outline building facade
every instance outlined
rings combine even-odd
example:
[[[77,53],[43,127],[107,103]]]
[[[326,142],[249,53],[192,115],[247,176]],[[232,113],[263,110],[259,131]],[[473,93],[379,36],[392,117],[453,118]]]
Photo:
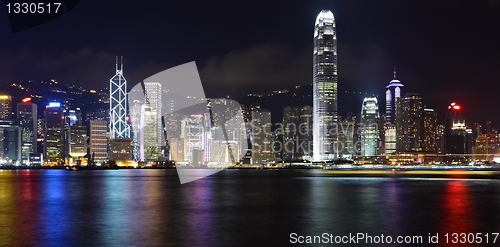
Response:
[[[107,160],[108,156],[108,141],[107,122],[103,120],[90,120],[90,152],[91,158],[95,161],[103,161]]]
[[[424,110],[422,99],[418,94],[409,93],[397,100],[396,119],[397,117],[396,126],[396,136],[397,140],[396,147],[397,152],[419,152],[423,151],[423,108]]]
[[[379,117],[378,100],[374,97],[365,97],[363,101],[361,116],[361,155],[364,156],[378,155],[379,129],[378,130]]]
[[[22,164],[28,164],[30,160],[30,155],[37,152],[37,125],[38,121],[37,110],[37,105],[26,100],[25,102],[17,104],[17,119],[22,130],[21,138],[22,152]]]
[[[313,68],[313,160],[318,161],[330,160],[338,156],[335,148],[337,140],[335,135],[331,130],[335,128],[338,120],[337,105],[338,100],[337,87],[337,48],[336,27],[333,13],[329,10],[322,10],[318,15],[316,19],[314,33]]]
[[[127,115],[127,82],[123,74],[123,56],[122,61],[120,69],[118,67],[118,58],[116,58],[116,74],[110,80],[110,138],[128,138],[130,135],[130,128],[128,124],[126,119]]]
[[[271,112],[266,109],[254,109],[252,112],[251,140],[252,144],[252,163],[257,164],[266,163],[272,158],[271,151],[271,143],[272,139],[271,126]]]
[[[46,107],[45,116],[46,121],[45,126],[45,132],[44,147],[45,159],[49,165],[63,165],[65,157],[65,139],[65,131],[64,127],[65,119],[62,108],[60,103],[56,102],[52,102]]]

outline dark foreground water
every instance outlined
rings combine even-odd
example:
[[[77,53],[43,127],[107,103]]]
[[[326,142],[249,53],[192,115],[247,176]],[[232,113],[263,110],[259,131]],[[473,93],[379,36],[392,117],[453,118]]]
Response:
[[[181,186],[175,170],[116,170],[71,172],[63,170],[0,170],[0,246],[285,246],[298,239],[289,237],[291,233],[303,236],[327,233],[340,236],[361,233],[373,236],[390,236],[395,240],[397,236],[423,236],[423,243],[428,246],[428,235],[439,233],[439,243],[431,246],[443,246],[446,239],[443,234],[449,233],[449,243],[453,240],[452,233],[482,233],[482,243],[487,239],[483,235],[489,232],[489,243],[500,230],[500,180],[444,179],[343,178],[321,177],[321,171],[305,171],[228,170]],[[385,246],[407,246],[408,244],[385,244]],[[460,246],[478,246],[482,244],[456,244]],[[328,246],[334,244],[316,244],[313,246]],[[361,240],[356,246],[366,245]],[[500,236],[494,244],[500,245]]]

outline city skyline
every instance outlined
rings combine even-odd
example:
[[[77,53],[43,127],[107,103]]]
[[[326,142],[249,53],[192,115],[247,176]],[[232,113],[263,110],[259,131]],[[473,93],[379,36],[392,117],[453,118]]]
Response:
[[[340,18],[336,28],[340,35],[339,46],[339,91],[360,91],[381,96],[385,92],[379,87],[392,78],[391,72],[394,65],[398,66],[398,79],[404,82],[406,91],[420,92],[430,106],[436,109],[444,109],[451,101],[461,103],[464,107],[464,113],[474,121],[485,122],[489,117],[484,112],[470,109],[494,109],[494,91],[481,89],[494,86],[499,75],[494,65],[498,63],[498,36],[495,31],[500,9],[498,4],[492,1],[441,1],[437,3],[430,1],[363,1],[356,3],[342,1],[309,3],[292,1],[286,6],[266,3],[262,19],[257,24],[246,18],[238,18],[248,32],[238,32],[238,36],[228,36],[223,31],[236,30],[234,24],[221,17],[213,19],[215,15],[231,17],[236,14],[200,4],[194,7],[194,12],[188,12],[187,24],[198,22],[199,18],[211,18],[213,22],[205,32],[212,31],[221,35],[204,35],[208,40],[199,46],[193,46],[192,41],[182,43],[177,37],[192,37],[175,22],[161,22],[164,27],[159,29],[159,24],[146,25],[148,20],[125,19],[121,23],[102,14],[93,14],[95,19],[86,24],[76,21],[82,14],[94,13],[90,3],[81,3],[62,17],[40,26],[13,34],[5,23],[0,29],[5,35],[4,49],[0,46],[8,63],[0,59],[0,63],[5,69],[0,72],[0,80],[9,83],[20,80],[46,80],[55,79],[63,83],[101,87],[102,78],[110,75],[109,60],[120,54],[126,58],[129,88],[151,74],[188,61],[197,61],[202,81],[209,97],[222,97],[228,94],[237,99],[248,92],[251,84],[253,93],[261,93],[271,88],[275,90],[296,85],[306,86],[312,83],[309,64],[313,42],[307,38],[314,29],[307,24],[314,19],[321,9],[329,9]],[[130,32],[144,26],[148,26],[128,40],[124,40],[116,43],[107,38],[117,34],[118,30]],[[275,23],[278,17],[264,14],[280,11],[290,23],[277,31],[264,23]],[[114,7],[126,13],[133,11],[144,11],[126,3]],[[147,46],[135,37],[147,36],[146,32],[158,38]],[[158,8],[168,12],[187,7],[182,3],[170,9],[157,2]],[[72,25],[80,31],[71,38],[58,30],[73,30]],[[28,36],[40,37],[35,45],[29,41]],[[251,13],[256,6],[246,6],[245,13]],[[175,19],[177,15],[171,14],[160,18]],[[108,2],[102,2],[103,8],[113,6]],[[160,13],[153,12],[146,16],[157,17]],[[480,81],[483,87],[470,87]],[[98,29],[89,36],[90,27]],[[493,116],[493,122],[499,122],[500,117]],[[260,65],[254,61],[267,61]],[[167,27],[169,35],[162,31]],[[97,21],[100,25],[90,25]],[[255,37],[256,32],[263,34]]]
[[[500,0],[374,0],[204,1],[98,1],[63,0],[56,2],[29,3],[4,1],[5,11],[0,11],[0,35],[0,218],[1,246],[279,246],[293,244],[367,244],[398,245],[499,244],[500,215],[494,213],[500,204],[500,116],[496,100],[500,69]]]
[[[312,90],[306,85],[294,85],[296,90],[302,88],[309,91],[308,97],[290,104],[297,112],[295,118],[300,118],[297,107],[313,106],[312,119],[313,153],[306,158],[319,162],[358,154],[365,156],[406,152],[436,152],[441,154],[456,153],[461,154],[472,153],[473,131],[476,138],[483,134],[479,123],[471,121],[450,124],[448,113],[440,115],[440,110],[434,111],[434,107],[427,104],[433,100],[408,90],[396,77],[396,67],[394,67],[393,78],[385,88],[386,110],[379,123],[379,96],[359,95],[363,100],[361,111],[355,107],[357,97],[346,100],[339,96],[339,86],[346,82],[338,84],[337,63],[337,27],[334,15],[330,10],[322,9],[317,16],[314,27],[313,72]],[[103,93],[97,105],[109,104],[109,113],[104,112],[105,119],[91,119],[108,121],[110,159],[116,156],[124,157],[131,154],[135,159],[140,161],[155,160],[168,156],[168,143],[164,144],[161,115],[166,111],[162,106],[162,95],[171,89],[167,86],[162,90],[161,83],[148,81],[142,83],[145,93],[145,105],[133,110],[128,103],[135,104],[135,100],[127,102],[127,84],[123,72],[123,56],[119,63],[116,55],[115,76],[109,80],[109,94]],[[44,141],[43,147],[48,163],[61,163],[68,154],[73,157],[72,151],[80,141],[71,136],[80,131],[77,127],[71,127],[77,119],[81,125],[82,119],[80,106],[85,99],[76,100],[71,96],[60,98],[45,98],[37,92],[26,96],[43,99],[49,103],[46,110]],[[275,158],[270,144],[282,138],[284,145],[288,140],[297,143],[301,138],[290,134],[291,130],[286,130],[288,136],[284,137],[271,133],[275,128],[271,124],[279,122],[272,119],[272,111],[264,118],[269,131],[257,139],[267,140],[261,145],[254,145],[254,130],[247,134],[255,147],[266,147],[266,159],[252,155],[252,160],[262,159],[264,163]],[[197,160],[198,155],[207,161],[211,140],[204,138],[194,142],[190,136],[185,144],[190,147],[184,151],[188,161]],[[338,134],[334,133],[338,126],[349,126],[348,122],[361,129],[361,134]],[[341,139],[349,140],[354,149],[360,144],[359,152],[354,150],[347,152],[339,149]],[[66,94],[68,90],[58,87],[58,81],[52,80],[49,85],[51,92]],[[249,104],[252,114],[267,107],[257,101]],[[9,86],[29,92],[32,81],[27,84],[13,83]],[[438,116],[445,120],[443,136],[438,134]],[[86,90],[73,86],[72,94],[83,94]],[[457,106],[461,116],[463,104],[452,103],[453,109]],[[497,135],[497,131],[490,127],[485,133]],[[289,93],[288,88],[268,95]],[[3,111],[10,109],[12,95],[7,95],[9,104]],[[132,124],[135,133],[131,139],[129,124]],[[261,99],[261,95],[247,94],[247,98],[257,96]],[[354,112],[361,115],[349,117],[350,113],[345,112]],[[171,100],[166,100],[170,108],[174,106]],[[189,131],[189,135],[197,137],[198,133]],[[269,104],[275,102],[276,98],[270,97]],[[387,140],[390,148],[385,149],[385,140]],[[228,90],[222,90],[229,100]],[[9,128],[19,128],[14,122]],[[122,149],[130,143],[132,148]],[[89,108],[83,107],[86,116]],[[346,123],[339,124],[344,116]],[[35,150],[26,145],[25,150]],[[341,95],[350,94],[346,89]],[[438,136],[443,138],[439,141],[434,141]],[[23,154],[24,160],[28,159],[27,154]],[[174,128],[183,129],[188,125]],[[88,93],[98,93],[95,89]],[[33,142],[33,134],[31,138],[27,141]],[[206,132],[213,132],[208,127]],[[298,153],[290,155],[295,158]],[[254,90],[259,90],[258,84]],[[285,123],[285,113],[282,122]],[[294,101],[289,99],[285,103]],[[19,100],[14,97],[15,103]]]

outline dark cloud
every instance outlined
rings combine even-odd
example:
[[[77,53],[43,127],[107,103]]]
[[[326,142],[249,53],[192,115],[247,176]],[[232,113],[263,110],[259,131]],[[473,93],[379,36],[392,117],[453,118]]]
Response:
[[[102,81],[111,77],[110,72],[114,70],[114,65],[109,61],[114,61],[114,56],[108,52],[98,50],[88,47],[75,50],[39,50],[31,48],[24,48],[16,50],[12,50],[4,49],[0,50],[0,66],[2,69],[0,72],[0,77],[3,82],[7,83],[18,80],[41,80],[56,79],[63,83],[90,86],[103,86]]]
[[[268,92],[273,89],[288,88],[298,85],[306,85],[312,83],[312,49],[304,49],[295,51],[288,46],[280,43],[266,43],[245,49],[232,51],[223,56],[214,56],[199,65],[200,75],[207,94],[221,90],[244,93],[253,92]]]
[[[307,85],[312,83],[312,41],[310,45],[297,51],[286,45],[279,43],[268,43],[239,50],[232,51],[223,56],[213,56],[199,66],[201,78],[207,92],[218,91],[222,90],[226,91],[246,93],[250,92],[254,93],[265,92],[285,88],[290,88],[296,85]],[[345,43],[338,43],[338,49],[339,83],[349,84],[348,87],[367,88],[383,87],[385,82],[378,81],[386,75],[388,81],[392,73],[392,66],[387,51],[380,46],[368,43],[356,46]]]

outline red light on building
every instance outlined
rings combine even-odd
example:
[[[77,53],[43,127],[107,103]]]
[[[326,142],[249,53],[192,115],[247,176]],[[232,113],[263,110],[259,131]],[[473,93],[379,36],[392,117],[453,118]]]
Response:
[[[31,101],[31,98],[29,97],[27,97],[21,100],[23,101],[21,102],[26,103]]]
[[[455,110],[459,110],[462,108],[458,105],[454,105],[453,108]]]

